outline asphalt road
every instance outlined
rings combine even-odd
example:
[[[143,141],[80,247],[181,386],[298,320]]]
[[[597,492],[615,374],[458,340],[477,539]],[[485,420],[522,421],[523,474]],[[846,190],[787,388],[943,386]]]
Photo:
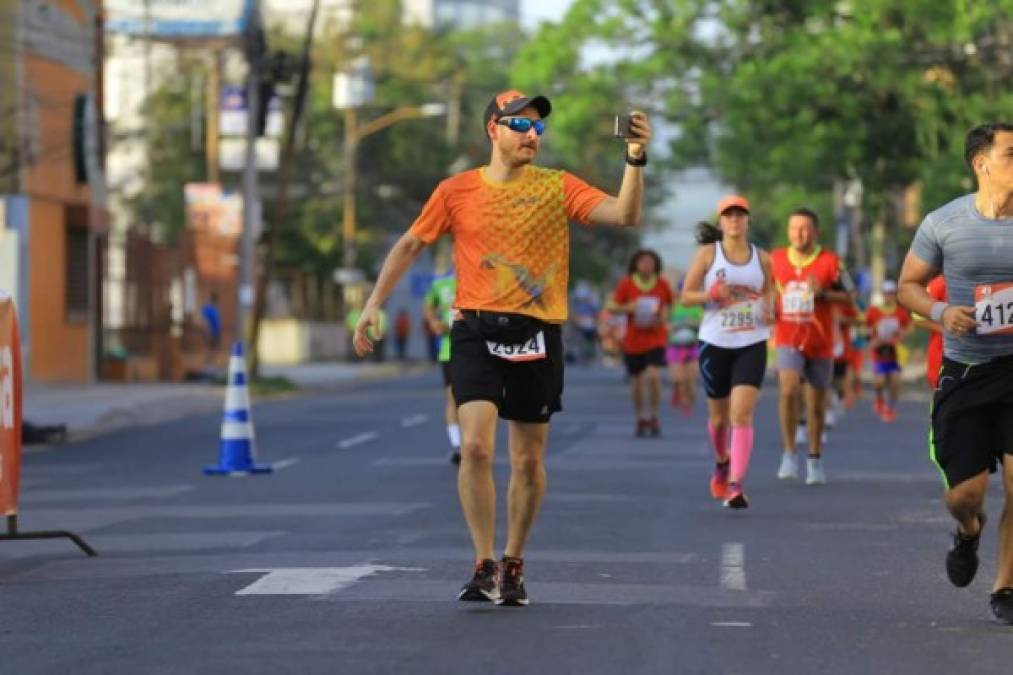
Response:
[[[448,462],[437,373],[258,405],[254,412],[261,458],[279,468],[273,475],[237,479],[204,477],[200,468],[216,459],[219,415],[132,430],[26,455],[22,484],[22,528],[77,530],[101,553],[88,560],[67,542],[0,542],[0,673],[511,673],[902,674],[1013,673],[1013,629],[991,623],[986,602],[995,565],[994,524],[983,539],[980,577],[966,590],[949,587],[942,566],[951,525],[939,501],[940,481],[926,454],[926,402],[907,400],[897,423],[883,426],[862,402],[832,434],[826,456],[829,484],[816,488],[775,479],[779,456],[773,388],[761,398],[747,512],[730,512],[710,500],[706,489],[710,461],[701,406],[688,421],[666,409],[661,439],[634,439],[626,391],[618,371],[569,369],[564,412],[556,417],[550,443],[549,492],[527,553],[528,609],[456,603],[455,593],[470,574],[471,550],[456,498],[454,469]],[[498,488],[503,495],[507,470],[501,437]],[[991,523],[996,523],[1001,487],[994,483]]]

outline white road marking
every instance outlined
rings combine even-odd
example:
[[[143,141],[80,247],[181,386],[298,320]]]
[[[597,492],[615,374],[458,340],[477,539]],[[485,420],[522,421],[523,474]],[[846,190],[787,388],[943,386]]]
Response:
[[[742,628],[750,628],[754,625],[752,623],[748,622],[724,621],[726,622],[712,622],[712,627],[719,627]]]
[[[402,428],[408,428],[420,425],[428,421],[429,419],[428,415],[422,414],[418,414],[402,419],[401,424]]]
[[[722,551],[720,584],[722,589],[734,591],[743,591],[747,590],[745,570],[744,566],[745,562],[744,544],[735,542],[724,543]]]
[[[337,446],[340,449],[347,449],[366,442],[376,439],[379,435],[377,432],[365,432],[339,442]]]
[[[271,463],[274,471],[280,471],[287,468],[299,463],[301,459],[297,457],[291,457],[293,458],[288,458]]]
[[[408,568],[366,564],[348,567],[328,568],[287,568],[235,570],[231,573],[265,573],[260,579],[236,592],[235,595],[307,595],[320,596],[334,593],[378,572],[409,571],[417,572],[425,570],[418,568]]]

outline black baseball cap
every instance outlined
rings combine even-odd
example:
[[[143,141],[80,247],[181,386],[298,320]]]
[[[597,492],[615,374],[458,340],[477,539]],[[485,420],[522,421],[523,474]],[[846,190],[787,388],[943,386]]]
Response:
[[[528,106],[533,106],[544,120],[551,112],[551,104],[548,98],[541,95],[530,97],[517,90],[509,90],[498,94],[491,99],[486,109],[484,116],[485,124],[493,117],[497,118],[516,114]]]

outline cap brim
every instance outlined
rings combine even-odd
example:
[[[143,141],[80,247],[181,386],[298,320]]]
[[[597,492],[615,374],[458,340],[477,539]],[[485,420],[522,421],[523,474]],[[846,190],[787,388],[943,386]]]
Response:
[[[549,116],[552,108],[549,99],[544,96],[537,96],[529,98],[522,98],[516,99],[507,104],[502,110],[501,115],[513,115],[519,113],[525,108],[530,106],[535,108],[543,119]]]

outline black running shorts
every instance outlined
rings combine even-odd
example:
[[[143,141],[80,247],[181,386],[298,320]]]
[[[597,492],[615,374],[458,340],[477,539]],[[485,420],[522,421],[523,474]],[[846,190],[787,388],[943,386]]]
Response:
[[[624,359],[627,372],[630,376],[637,376],[647,369],[648,366],[653,366],[661,368],[665,368],[667,364],[666,356],[664,347],[657,347],[646,352],[635,354],[624,353]]]
[[[932,422],[930,438],[930,456],[943,475],[947,488],[951,488],[985,471],[995,472],[999,462],[1004,454],[1013,454],[1013,376],[1013,355],[998,358],[983,364],[971,366],[944,358],[932,407]]]
[[[482,334],[473,321],[459,320],[454,322],[451,332],[451,387],[458,406],[474,401],[489,401],[496,405],[501,418],[524,423],[547,423],[552,415],[562,409],[561,397],[563,389],[564,359],[560,326],[537,321],[535,328],[544,334],[546,358],[531,361],[513,362],[492,354],[487,343],[488,336]]]
[[[704,342],[700,342],[700,370],[704,383],[707,396],[711,399],[723,399],[728,397],[735,386],[744,385],[760,388],[765,375],[767,359],[767,344],[765,340],[745,347],[737,348],[723,348]]]

